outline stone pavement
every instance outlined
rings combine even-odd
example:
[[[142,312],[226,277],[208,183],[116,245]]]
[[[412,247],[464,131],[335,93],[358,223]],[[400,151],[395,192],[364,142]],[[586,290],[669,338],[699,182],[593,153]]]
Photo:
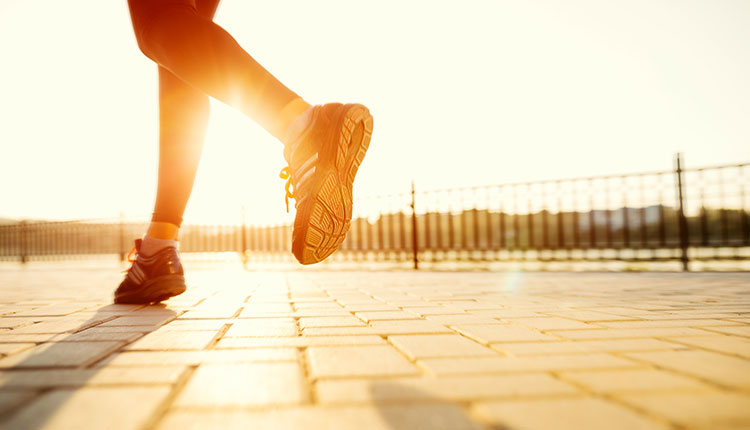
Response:
[[[244,272],[234,268],[189,271],[189,292],[160,306],[109,305],[110,295],[121,275],[111,269],[47,269],[43,266],[0,266],[0,428],[7,429],[358,429],[750,429],[750,274],[399,272]]]

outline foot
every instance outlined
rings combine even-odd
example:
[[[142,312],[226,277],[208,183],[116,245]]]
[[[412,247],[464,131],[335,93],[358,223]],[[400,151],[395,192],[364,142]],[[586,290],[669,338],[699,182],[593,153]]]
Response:
[[[157,303],[182,293],[186,290],[183,269],[175,247],[168,247],[160,250],[153,255],[147,257],[139,254],[141,246],[141,239],[136,239],[134,247],[130,254],[135,254],[136,258],[131,260],[131,255],[127,256],[133,265],[127,270],[127,275],[115,292],[114,303],[140,304]]]
[[[340,104],[336,103],[313,107],[307,126],[298,136],[285,143],[284,154],[289,166],[282,170],[282,178],[287,180],[287,210],[289,198],[294,198],[296,211],[292,240],[292,252],[301,264],[311,264],[319,262],[331,255],[343,241],[349,229],[352,216],[352,187],[355,176],[368,148],[373,128],[373,119],[366,107],[359,104]]]

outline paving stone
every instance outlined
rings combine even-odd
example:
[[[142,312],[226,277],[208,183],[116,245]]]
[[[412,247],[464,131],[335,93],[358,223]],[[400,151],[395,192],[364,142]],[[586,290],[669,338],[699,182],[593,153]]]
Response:
[[[63,318],[46,321],[23,327],[14,329],[11,333],[16,334],[36,334],[74,332],[99,324],[99,322],[106,319],[106,317],[99,319],[91,319]]]
[[[174,403],[174,407],[205,407],[228,406],[262,407],[303,403],[308,400],[308,393],[301,368],[295,363],[244,363],[242,364],[202,365],[196,371]]]
[[[713,319],[685,319],[681,320],[677,319],[671,319],[667,320],[633,321],[611,322],[604,322],[597,324],[600,326],[614,328],[640,328],[663,327],[701,327],[724,326],[737,326],[739,323],[728,321]]]
[[[429,400],[471,401],[481,399],[504,397],[508,398],[555,395],[574,394],[578,392],[575,387],[545,374],[525,374],[519,375],[487,376],[489,375],[439,378],[411,378],[336,380],[321,380],[316,383],[317,400],[323,403],[367,403],[371,402]]]
[[[262,338],[222,338],[216,345],[216,349],[257,348],[294,347],[323,346],[369,345],[385,345],[386,341],[378,336],[371,336],[364,335],[360,336],[314,336]]]
[[[101,306],[112,298],[100,285],[113,283],[90,272],[52,271],[54,282],[34,282],[32,288],[11,280],[17,271],[0,271],[0,315],[0,347],[13,351],[46,342],[1,359],[0,363],[47,345],[81,345],[116,342],[119,346],[79,365],[51,360],[43,365],[0,370],[0,407],[24,410],[52,392],[77,390],[178,387],[168,404],[159,401],[148,427],[155,430],[187,418],[180,428],[386,428],[391,429],[475,427],[466,408],[479,404],[512,404],[513,417],[542,420],[540,428],[597,427],[597,415],[610,416],[603,428],[635,427],[626,425],[633,415],[654,425],[689,430],[737,430],[749,427],[750,408],[738,407],[750,393],[747,378],[750,274],[613,273],[523,273],[516,289],[508,289],[509,275],[487,272],[363,272],[301,271],[283,273],[235,271],[225,267],[209,271],[191,270],[191,288],[165,306]],[[240,395],[218,394],[226,399],[178,406],[174,403],[200,369],[279,364],[295,367],[304,397],[280,405],[261,385],[245,386]],[[143,335],[155,348],[209,345],[213,350],[122,351],[125,340],[137,342]],[[521,421],[506,420],[501,423],[490,421],[482,428],[524,428]],[[43,308],[61,315],[6,316]],[[482,343],[476,338],[500,333],[504,340]],[[57,304],[76,305],[77,311],[64,315]],[[216,345],[202,341],[230,329]],[[241,318],[220,317],[242,308]],[[33,429],[39,421],[17,422]],[[566,421],[563,409],[569,409],[574,419]],[[227,378],[213,378],[220,384],[232,384]],[[601,410],[599,401],[618,411]],[[596,404],[578,402],[596,396]],[[23,271],[36,276],[31,265]],[[238,399],[250,391],[252,399]],[[44,361],[55,354],[42,353]]]
[[[348,311],[353,312],[385,312],[389,311],[398,312],[403,312],[402,310],[395,306],[379,303],[374,303],[370,304],[364,303],[360,303],[358,304],[345,304],[344,308]]]
[[[98,325],[102,327],[131,326],[153,326],[158,327],[176,318],[177,314],[168,315],[148,316],[122,316]]]
[[[481,324],[502,324],[506,322],[490,318],[467,314],[466,315],[460,314],[456,314],[454,315],[432,315],[426,316],[426,319],[442,325],[458,325]]]
[[[158,367],[109,367],[93,369],[18,370],[6,371],[0,371],[0,383],[3,387],[24,388],[75,387],[97,385],[161,385],[175,383],[180,375],[185,370],[185,366],[162,366]]]
[[[661,367],[674,370],[709,380],[719,384],[734,387],[750,388],[750,362],[739,358],[712,352],[693,350],[686,351],[650,352],[624,353],[625,356],[651,363]]]
[[[498,343],[492,345],[492,348],[512,356],[543,355],[578,354],[597,352],[645,351],[652,350],[671,350],[686,349],[684,346],[672,343],[654,339],[614,339],[612,340],[586,340],[551,342]]]
[[[400,376],[417,374],[418,370],[394,349],[390,346],[341,346],[339,347],[311,347],[307,349],[309,370],[313,378],[373,376]]]
[[[480,310],[497,310],[501,308],[497,305],[488,303],[484,303],[476,302],[468,300],[451,300],[440,303],[458,308],[459,308],[465,311]]]
[[[545,314],[552,316],[557,316],[590,323],[593,322],[616,321],[637,320],[640,318],[623,316],[599,312],[583,310],[568,310],[566,311],[559,311],[545,312]]]
[[[0,368],[23,367],[51,367],[82,366],[90,364],[106,356],[121,347],[124,343],[118,342],[62,342],[60,343],[45,343],[11,356],[0,359]]]
[[[537,317],[533,318],[517,318],[512,320],[514,324],[519,324],[539,330],[554,330],[577,329],[582,329],[599,328],[597,324],[586,323],[569,319],[556,317]]]
[[[507,309],[498,309],[496,310],[473,310],[469,312],[471,315],[485,317],[489,318],[508,319],[520,318],[529,317],[534,317],[547,316],[531,310]]]
[[[196,365],[202,363],[229,363],[262,362],[293,361],[297,360],[297,353],[295,349],[285,348],[254,348],[256,349],[235,350],[187,351],[138,351],[126,352],[114,355],[102,362],[100,366],[159,366],[182,365]]]
[[[388,335],[403,334],[419,334],[442,333],[452,333],[452,331],[441,325],[430,321],[418,320],[405,320],[403,321],[375,321],[369,324],[378,334]]]
[[[12,314],[15,316],[64,316],[94,306],[93,304],[69,303],[55,303],[45,306],[41,306],[31,310],[26,310]]]
[[[352,316],[351,312],[343,309],[302,309],[296,311],[289,316],[299,317],[297,318],[306,317],[327,317],[348,316]]]
[[[130,350],[153,350],[157,351],[164,350],[200,350],[206,348],[219,333],[207,331],[197,331],[193,332],[185,331],[178,334],[174,332],[165,332],[148,334],[133,343],[126,346],[125,349]]]
[[[699,329],[679,327],[657,327],[653,328],[627,329],[601,329],[579,330],[558,330],[554,332],[555,335],[570,339],[597,339],[640,338],[666,337],[675,336],[705,336],[706,332]]]
[[[724,423],[750,427],[750,414],[747,410],[750,406],[750,396],[746,394],[721,392],[679,393],[620,395],[621,399],[637,407],[662,416],[671,421],[686,426],[694,426],[704,424],[712,428],[716,425]]]
[[[118,430],[129,430],[142,427],[170,391],[168,387],[124,387],[110,388],[98,387],[96,388],[84,388],[77,390],[56,390],[43,394],[11,417],[5,424],[8,428],[21,430],[42,428],[51,430],[92,428]]]
[[[132,312],[143,312],[147,310],[157,306],[146,306],[139,304],[117,304],[111,303],[101,306],[95,306],[91,308],[87,308],[84,312],[100,312],[117,313],[126,314]]]
[[[2,317],[0,320],[0,328],[7,328],[11,329],[25,326],[44,321],[48,321],[55,318],[49,317]]]
[[[707,331],[738,336],[750,337],[750,325],[745,325],[741,326],[721,327],[717,327],[703,328]]]
[[[245,305],[240,317],[247,315],[268,314],[288,314],[294,312],[290,303],[254,303],[250,302],[246,305]]]
[[[692,346],[732,355],[737,355],[746,358],[750,358],[750,339],[732,336],[716,335],[718,336],[695,337],[673,338],[666,338],[665,340],[683,345]]]
[[[700,313],[695,310],[689,310],[691,311],[679,312],[655,313],[649,316],[649,320],[674,320],[697,319],[719,319],[729,321],[737,317],[737,314],[716,312],[714,313]]]
[[[573,398],[569,399],[531,400],[497,401],[479,403],[475,409],[476,413],[482,418],[497,428],[507,429],[540,430],[555,429],[564,430],[568,429],[575,430],[644,430],[667,429],[665,425],[634,412],[622,406],[594,398]]]
[[[386,311],[382,312],[378,311],[379,312],[356,312],[356,316],[360,318],[366,322],[386,320],[408,320],[419,319],[419,316],[407,312],[401,311]]]
[[[54,339],[56,342],[70,342],[93,341],[118,341],[129,342],[139,338],[144,333],[127,330],[125,331],[118,330],[122,327],[101,327],[103,328],[93,327],[73,334],[67,334]]]
[[[124,316],[141,317],[149,316],[147,317],[161,317],[170,318],[173,316],[177,316],[190,307],[183,307],[173,306],[171,303],[176,299],[171,299],[168,304],[151,305],[142,307],[130,313],[122,315]]]
[[[340,317],[303,317],[299,319],[299,325],[301,329],[326,327],[350,327],[365,326],[365,324],[360,320],[352,316],[342,316]]]
[[[505,325],[456,325],[451,327],[464,335],[484,344],[496,342],[520,342],[545,340],[552,341],[559,340],[559,338],[547,335],[535,330],[519,326]]]
[[[294,306],[297,310],[304,309],[341,309],[342,307],[341,305],[333,301],[312,301],[308,302],[304,301],[295,301]]]
[[[634,391],[654,391],[667,390],[706,389],[710,387],[692,378],[668,372],[652,369],[628,369],[615,371],[590,371],[564,372],[560,374],[563,379],[573,381],[586,386],[593,390],[606,393]]]
[[[308,328],[302,331],[302,336],[324,336],[328,337],[333,336],[372,336],[381,334],[381,332],[371,327],[365,327],[332,327]]]
[[[248,423],[252,423],[252,430],[294,430],[306,428],[315,429],[406,430],[478,430],[483,427],[476,422],[462,409],[454,405],[442,403],[429,403],[409,405],[332,407],[334,408],[318,407],[286,408],[261,412],[239,411],[218,412],[220,411],[195,412],[187,410],[178,410],[168,414],[157,430],[200,430],[208,428],[214,428],[226,430],[247,429]]]
[[[282,322],[272,323],[264,321],[257,322],[254,320],[236,320],[225,334],[225,337],[266,337],[289,336],[297,336],[298,332],[296,323],[291,319],[286,319]]]
[[[158,329],[158,331],[212,331],[216,332],[226,325],[234,322],[236,320],[226,319],[212,319],[186,320],[178,319],[170,322]]]
[[[4,343],[0,345],[0,356],[5,356],[14,354],[31,348],[36,345],[33,343]]]
[[[392,298],[394,299],[383,298],[386,302],[393,305],[406,310],[410,308],[424,308],[429,307],[438,308],[441,306],[437,304],[430,304],[424,301],[425,300],[407,298],[409,299]]]
[[[626,368],[639,366],[635,362],[607,354],[589,354],[587,355],[543,356],[521,357],[483,357],[461,358],[430,358],[418,360],[418,364],[433,375],[466,374],[509,372],[529,372],[608,368]]]
[[[675,309],[674,307],[667,304],[650,304],[645,308],[640,309],[632,307],[612,306],[597,306],[592,308],[591,310],[598,312],[642,319],[648,319],[655,314],[659,312],[668,311]]]
[[[423,316],[432,315],[449,315],[458,314],[460,315],[465,314],[465,311],[461,309],[442,306],[435,306],[433,307],[413,307],[405,308],[405,311],[411,313],[415,315]]]
[[[14,334],[12,330],[11,332],[5,333],[0,333],[0,342],[5,343],[39,343],[49,341],[54,339],[66,337],[68,335],[56,333],[38,334]]]
[[[19,408],[19,406],[29,401],[38,394],[36,391],[24,390],[0,390],[0,416],[4,415]]]
[[[457,334],[449,335],[401,335],[389,336],[388,339],[394,346],[403,352],[406,356],[412,360],[419,358],[434,357],[461,357],[484,356],[498,356],[497,352]]]
[[[206,308],[202,307],[198,309],[190,310],[181,315],[179,319],[183,320],[196,319],[226,319],[234,317],[240,309],[239,303],[235,305],[219,308]]]

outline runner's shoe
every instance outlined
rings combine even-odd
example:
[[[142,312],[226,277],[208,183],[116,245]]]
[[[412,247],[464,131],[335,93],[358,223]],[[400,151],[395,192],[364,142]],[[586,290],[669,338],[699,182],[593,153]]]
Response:
[[[186,290],[183,269],[175,247],[167,247],[148,257],[139,254],[142,239],[135,239],[135,245],[127,257],[132,264],[124,279],[115,292],[114,303],[140,304],[157,303],[182,293]]]
[[[280,171],[282,179],[288,179],[286,186],[286,202],[288,211],[289,198],[295,198],[296,214],[292,238],[292,252],[301,264],[311,264],[319,262],[332,254],[343,241],[349,229],[352,216],[352,187],[355,176],[368,148],[373,128],[373,119],[366,107],[359,104],[340,104],[336,103],[314,107],[309,123],[299,136],[286,142],[284,155],[289,165]]]

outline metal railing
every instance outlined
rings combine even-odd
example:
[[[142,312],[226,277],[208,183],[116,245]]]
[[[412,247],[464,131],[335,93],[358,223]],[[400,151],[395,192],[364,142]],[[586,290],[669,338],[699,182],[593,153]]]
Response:
[[[466,260],[471,261],[510,261],[527,260],[550,261],[681,261],[686,270],[690,260],[750,260],[750,224],[748,214],[750,199],[750,163],[684,169],[677,155],[674,170],[426,191],[412,192],[363,198],[357,201],[349,234],[332,260],[413,261],[415,269],[420,261]],[[0,259],[26,261],[30,259],[68,258],[78,255],[117,254],[123,259],[133,238],[145,231],[146,223],[114,219],[59,222],[23,222],[0,226]],[[247,258],[290,258],[291,226],[185,225],[181,231],[181,252],[236,252]]]

